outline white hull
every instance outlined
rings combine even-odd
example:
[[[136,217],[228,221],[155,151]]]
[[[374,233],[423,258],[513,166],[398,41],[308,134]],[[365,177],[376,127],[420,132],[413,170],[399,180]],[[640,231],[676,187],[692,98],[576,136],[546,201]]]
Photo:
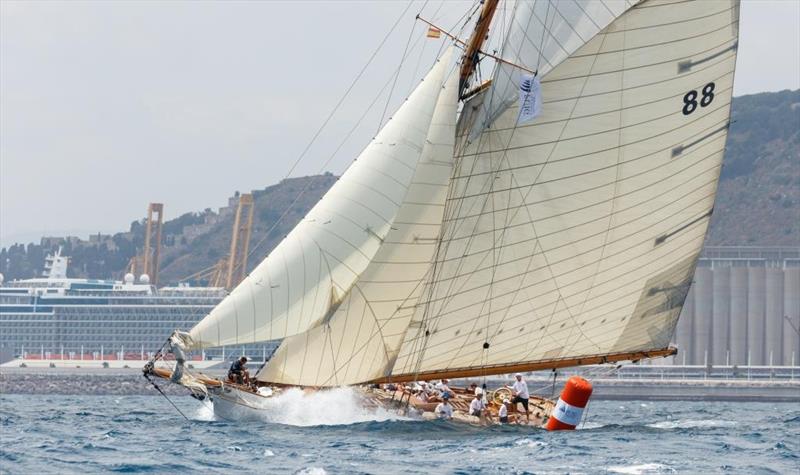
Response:
[[[214,388],[209,391],[215,416],[221,419],[231,421],[264,420],[265,411],[266,409],[265,404],[271,396],[266,396],[243,391],[226,385],[220,388]]]

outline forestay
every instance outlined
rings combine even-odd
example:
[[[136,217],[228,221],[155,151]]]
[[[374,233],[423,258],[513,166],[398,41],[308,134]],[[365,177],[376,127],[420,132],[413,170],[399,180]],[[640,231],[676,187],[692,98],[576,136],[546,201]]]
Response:
[[[374,259],[384,241],[395,239],[392,227],[412,186],[418,189],[424,184],[412,185],[429,132],[431,122],[441,87],[441,81],[437,76],[422,83],[337,182],[291,232],[242,283],[190,332],[192,348],[249,343],[283,338],[303,332],[330,319],[338,309],[356,281]],[[440,67],[435,74],[441,75]]]
[[[418,87],[426,99],[439,94],[420,160],[398,212],[372,261],[361,275],[328,321],[304,333],[285,339],[270,361],[258,375],[259,380],[277,383],[313,386],[326,386],[356,383],[385,375],[391,370],[435,252],[442,220],[445,200],[452,169],[457,101],[458,76],[452,69],[451,59],[452,53],[450,48]],[[417,91],[409,101],[415,101],[421,95]]]
[[[692,276],[712,211],[727,133],[737,47],[739,10],[737,0],[674,1],[656,0],[638,3],[542,76],[543,113],[530,123],[516,128],[517,105],[507,108],[475,141],[460,148],[446,208],[441,247],[392,373],[398,379],[454,374],[468,368],[484,368],[488,374],[518,363],[555,361],[583,356],[659,349],[668,346]],[[461,123],[458,130],[470,130],[472,123]],[[525,65],[536,66],[526,57],[519,58]],[[472,120],[473,114],[462,114],[462,120]]]

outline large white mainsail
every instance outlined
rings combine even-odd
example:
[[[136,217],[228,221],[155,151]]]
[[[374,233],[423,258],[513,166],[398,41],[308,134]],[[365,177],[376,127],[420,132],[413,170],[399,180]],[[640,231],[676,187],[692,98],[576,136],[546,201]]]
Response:
[[[442,68],[435,68],[434,72],[419,86],[337,182],[294,229],[242,283],[207,316],[190,331],[190,348],[250,343],[285,338],[308,330],[332,317],[359,277],[373,260],[384,242],[392,236],[392,224],[397,218],[417,171],[441,88]]]
[[[384,376],[391,370],[435,252],[440,232],[445,201],[452,170],[458,98],[458,74],[451,68],[452,46],[443,55],[419,87],[440,91],[421,157],[413,178],[395,219],[374,258],[344,298],[340,306],[328,321],[306,332],[285,339],[268,363],[258,375],[258,380],[276,383],[312,386],[330,386],[356,383]]]
[[[441,249],[393,371],[395,380],[446,374],[461,375],[500,372],[527,362],[531,366],[583,357],[662,349],[668,346],[691,279],[712,210],[727,133],[738,37],[738,0],[651,0],[636,4],[542,77],[543,113],[528,125],[516,126],[517,106],[507,107],[477,139],[461,148],[445,212]],[[470,131],[472,124],[459,124],[459,130]]]

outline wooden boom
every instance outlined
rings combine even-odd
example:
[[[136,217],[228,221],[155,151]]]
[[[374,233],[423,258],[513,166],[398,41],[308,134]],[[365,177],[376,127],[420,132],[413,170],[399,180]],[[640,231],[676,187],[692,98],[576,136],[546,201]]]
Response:
[[[588,356],[576,358],[569,358],[520,363],[457,369],[442,371],[430,371],[411,374],[411,373],[383,377],[368,382],[371,383],[408,382],[422,380],[476,377],[511,373],[553,369],[578,366],[609,363],[613,362],[649,358],[665,357],[677,354],[677,348],[672,347],[649,351],[630,352]]]
[[[491,22],[499,2],[499,0],[485,0],[484,4],[479,17],[476,23],[474,32],[468,41],[465,52],[460,73],[459,88],[460,93],[463,93],[468,85],[467,82],[469,78],[475,70],[479,59],[478,54],[481,50],[481,47],[486,40]]]

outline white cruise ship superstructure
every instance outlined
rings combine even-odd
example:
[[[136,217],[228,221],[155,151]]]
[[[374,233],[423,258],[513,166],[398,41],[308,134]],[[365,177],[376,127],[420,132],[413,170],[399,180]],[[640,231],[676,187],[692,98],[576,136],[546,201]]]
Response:
[[[0,352],[6,357],[55,360],[113,360],[145,358],[164,344],[164,336],[179,328],[191,328],[224,298],[227,293],[223,287],[194,287],[183,285],[156,289],[145,274],[136,280],[132,274],[126,275],[123,281],[67,278],[68,258],[58,252],[47,258],[44,275],[40,278],[3,282],[0,276]],[[229,353],[245,351],[261,353],[261,348],[229,348]]]

